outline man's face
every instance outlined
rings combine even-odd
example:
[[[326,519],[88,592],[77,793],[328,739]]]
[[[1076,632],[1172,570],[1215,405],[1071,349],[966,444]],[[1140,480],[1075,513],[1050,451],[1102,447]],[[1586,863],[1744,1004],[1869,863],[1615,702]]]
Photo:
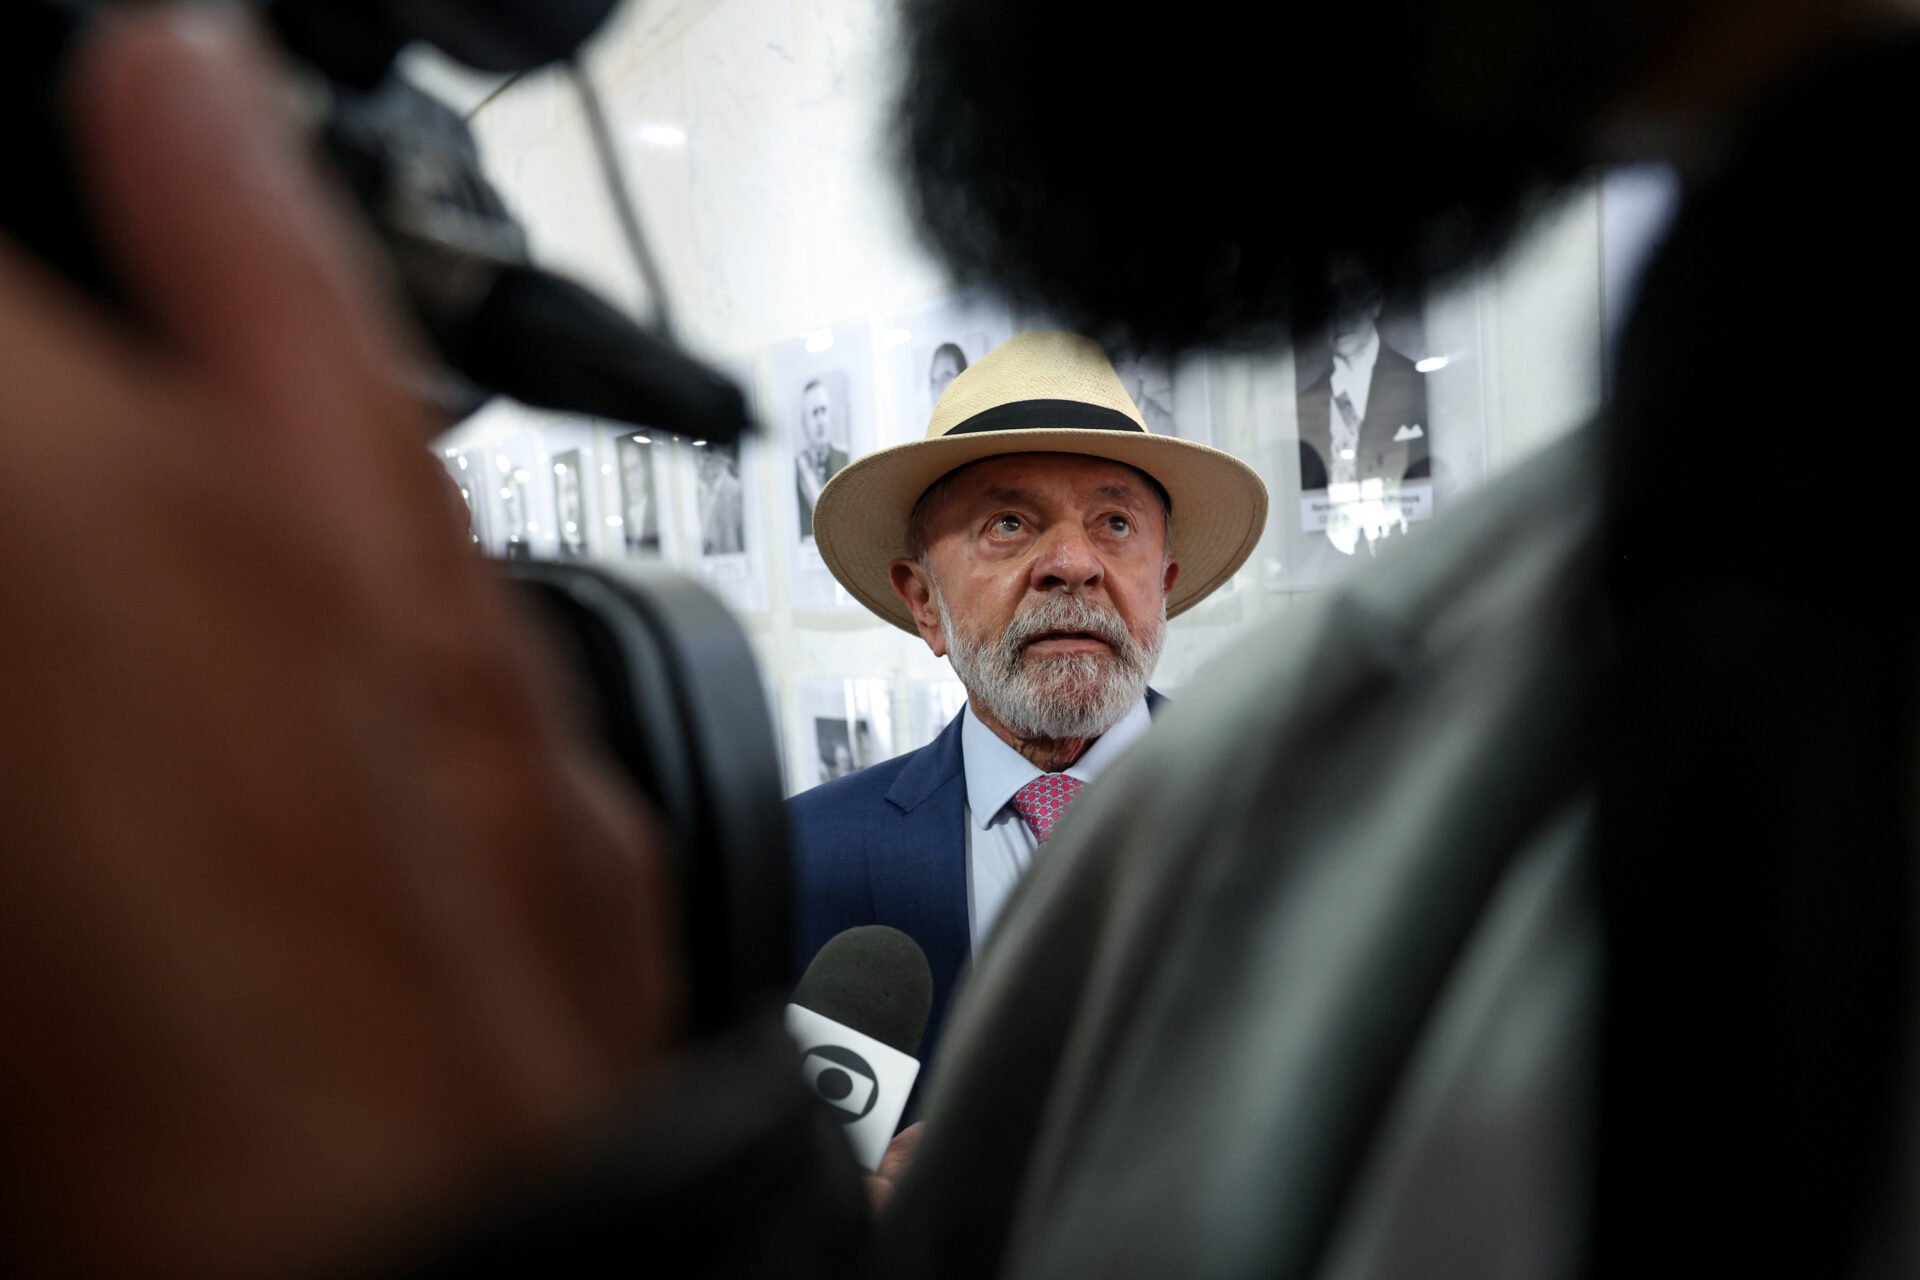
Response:
[[[827,448],[831,423],[831,409],[830,398],[824,384],[813,383],[803,393],[802,431],[807,448],[814,450]]]
[[[1069,454],[1021,454],[986,460],[958,472],[924,515],[927,547],[924,563],[902,558],[893,565],[894,584],[913,613],[919,631],[936,655],[948,656],[976,702],[1021,737],[1091,737],[1104,732],[1142,696],[1163,639],[1166,601],[1180,567],[1168,554],[1166,517],[1158,495],[1140,473],[1125,465]]]

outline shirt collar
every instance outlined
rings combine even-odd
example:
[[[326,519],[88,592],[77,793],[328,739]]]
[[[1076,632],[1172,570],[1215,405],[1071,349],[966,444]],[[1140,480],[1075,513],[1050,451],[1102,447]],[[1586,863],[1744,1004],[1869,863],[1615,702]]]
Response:
[[[963,712],[962,751],[971,820],[977,829],[985,831],[1018,790],[1045,772],[1001,739],[977,717],[969,701]],[[1063,772],[1083,782],[1091,782],[1152,725],[1145,699],[1141,699],[1070,767]]]

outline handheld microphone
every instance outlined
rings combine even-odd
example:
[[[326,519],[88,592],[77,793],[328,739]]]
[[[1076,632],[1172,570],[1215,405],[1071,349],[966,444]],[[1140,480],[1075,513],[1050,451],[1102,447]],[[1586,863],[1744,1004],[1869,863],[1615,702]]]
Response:
[[[828,941],[810,964],[786,1009],[786,1027],[800,1048],[807,1081],[843,1127],[859,1163],[876,1170],[894,1134],[921,1065],[915,1057],[931,1008],[931,972],[923,951],[908,936],[890,927],[873,925],[848,929]]]

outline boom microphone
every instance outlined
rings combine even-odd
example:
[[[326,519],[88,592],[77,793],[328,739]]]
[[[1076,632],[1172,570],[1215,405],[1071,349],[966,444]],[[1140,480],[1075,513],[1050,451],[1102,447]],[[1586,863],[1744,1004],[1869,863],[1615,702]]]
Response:
[[[932,989],[930,967],[920,947],[899,930],[873,924],[843,931],[821,948],[803,976],[786,1011],[786,1027],[802,1050],[802,1065],[810,1085],[843,1126],[857,1159],[868,1169],[877,1169],[903,1112],[920,1066],[915,1056],[930,1013]]]

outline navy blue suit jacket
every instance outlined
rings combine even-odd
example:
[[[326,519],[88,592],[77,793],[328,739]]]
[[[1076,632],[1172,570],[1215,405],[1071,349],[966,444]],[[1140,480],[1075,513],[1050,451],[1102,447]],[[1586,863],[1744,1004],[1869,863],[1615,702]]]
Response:
[[[971,955],[967,881],[966,783],[961,741],[962,711],[927,746],[804,792],[789,801],[798,920],[795,981],[825,943],[846,928],[878,923],[898,929],[920,944],[932,972],[932,1006],[918,1058],[931,1063],[953,991]],[[1150,712],[1165,700],[1148,690]]]

